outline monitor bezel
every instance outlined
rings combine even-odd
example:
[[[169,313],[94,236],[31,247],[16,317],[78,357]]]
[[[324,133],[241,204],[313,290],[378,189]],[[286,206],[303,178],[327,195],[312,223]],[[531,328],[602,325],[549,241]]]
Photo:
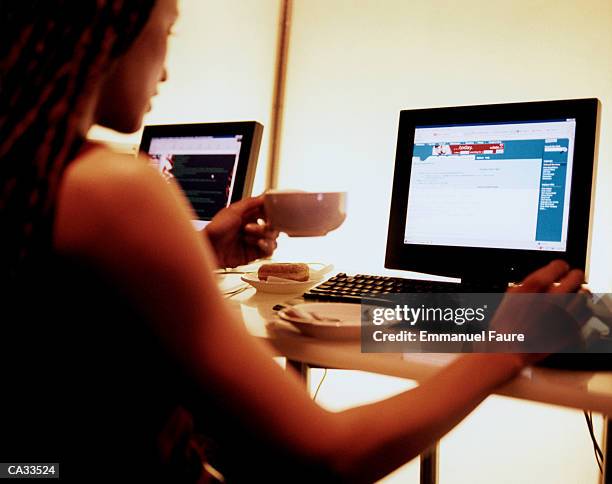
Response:
[[[242,135],[240,154],[239,153],[233,190],[230,197],[230,204],[251,195],[263,130],[263,125],[256,121],[237,121],[235,122],[222,122],[152,125],[144,126],[139,152],[147,156],[153,138],[174,137],[219,136],[231,136]]]
[[[464,280],[516,282],[532,271],[555,259],[564,259],[573,267],[585,269],[591,208],[591,200],[599,99],[582,99],[529,102],[406,110],[400,112],[391,205],[390,210],[385,264],[386,268],[414,271],[460,278]],[[576,118],[576,127],[568,225],[567,244],[565,251],[551,251],[410,244],[404,244],[404,239],[415,130],[416,126],[439,126],[458,124],[516,122],[522,122]]]

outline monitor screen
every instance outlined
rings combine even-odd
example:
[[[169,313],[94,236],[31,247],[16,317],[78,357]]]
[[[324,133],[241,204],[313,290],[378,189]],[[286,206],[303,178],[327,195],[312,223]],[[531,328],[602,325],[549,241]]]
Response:
[[[417,126],[415,131],[404,243],[454,246],[561,251],[566,250],[576,119],[436,126]]]
[[[250,194],[261,137],[262,125],[254,122],[241,122],[237,123],[211,123],[180,125],[146,126],[140,150],[149,156],[153,164],[166,179],[175,179],[181,187],[195,211],[197,218],[194,223],[197,228],[202,228],[219,211],[233,202]]]
[[[174,178],[179,183],[193,207],[199,219],[203,221],[210,220],[220,210],[229,205],[234,184],[242,138],[241,134],[230,137],[215,137],[211,136],[191,137],[152,137],[148,153],[154,164],[166,179]]]
[[[572,266],[584,269],[586,263],[599,103],[597,99],[567,100],[407,110],[401,112],[399,127],[388,234],[385,267],[472,279],[488,278],[506,282],[519,280],[533,270],[554,259],[566,259]]]

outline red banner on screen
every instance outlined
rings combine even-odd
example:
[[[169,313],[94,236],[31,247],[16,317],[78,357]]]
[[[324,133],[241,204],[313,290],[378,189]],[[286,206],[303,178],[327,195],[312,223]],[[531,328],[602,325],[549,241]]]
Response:
[[[450,146],[452,154],[499,154],[503,153],[504,149],[504,143],[490,143],[488,144],[451,144]]]

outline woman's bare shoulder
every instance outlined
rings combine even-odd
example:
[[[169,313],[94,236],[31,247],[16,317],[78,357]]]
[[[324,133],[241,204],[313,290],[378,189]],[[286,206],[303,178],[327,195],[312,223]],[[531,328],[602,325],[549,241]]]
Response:
[[[100,241],[108,239],[109,232],[116,232],[124,230],[130,222],[137,221],[140,216],[146,216],[147,202],[157,195],[163,196],[166,187],[164,181],[147,163],[144,159],[117,153],[102,147],[97,147],[90,150],[68,166],[62,178],[57,200],[54,229],[54,247],[61,252],[72,252],[98,245]]]
[[[78,187],[82,188],[86,187],[96,191],[112,189],[116,187],[118,183],[132,182],[136,181],[151,170],[145,159],[140,156],[136,157],[132,155],[118,153],[101,145],[97,145],[80,156],[66,169],[62,183],[63,187],[71,188]]]

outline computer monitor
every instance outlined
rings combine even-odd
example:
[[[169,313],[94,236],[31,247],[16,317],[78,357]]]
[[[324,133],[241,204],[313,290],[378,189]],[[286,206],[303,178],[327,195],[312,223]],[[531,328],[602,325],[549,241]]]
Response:
[[[584,269],[586,263],[599,100],[595,99],[570,100],[424,109],[401,111],[400,116],[392,198],[389,222],[385,267],[456,277],[466,280],[505,282],[519,281],[530,272],[556,258],[564,259],[574,267]]]
[[[145,126],[140,147],[140,151],[148,155],[153,163],[166,178],[174,178],[182,188],[192,205],[197,216],[194,225],[199,229],[206,225],[219,210],[244,197],[250,196],[257,162],[263,129],[260,123],[254,121],[238,122],[163,125]]]

